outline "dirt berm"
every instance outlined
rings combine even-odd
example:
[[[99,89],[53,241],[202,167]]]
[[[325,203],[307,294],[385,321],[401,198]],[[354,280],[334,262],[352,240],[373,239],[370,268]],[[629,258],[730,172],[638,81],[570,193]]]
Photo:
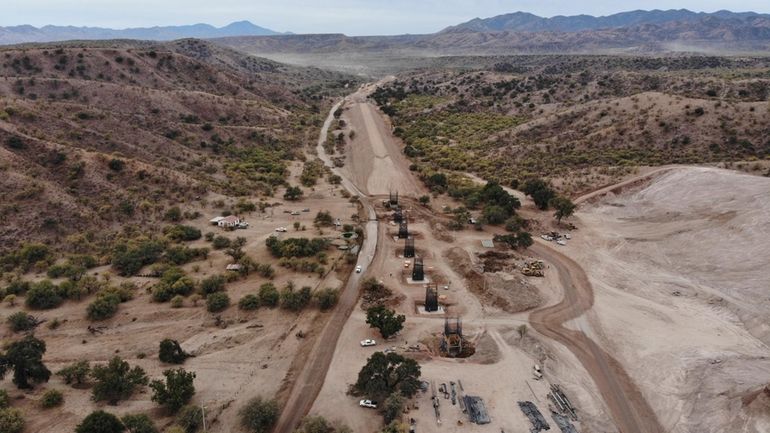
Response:
[[[465,278],[470,291],[478,297],[482,303],[499,308],[510,313],[517,313],[538,307],[542,304],[543,299],[538,289],[524,281],[515,277],[504,278],[504,274],[499,273],[491,274],[483,274],[474,269],[470,256],[466,251],[458,247],[454,247],[444,252],[444,256],[448,261],[454,270]]]

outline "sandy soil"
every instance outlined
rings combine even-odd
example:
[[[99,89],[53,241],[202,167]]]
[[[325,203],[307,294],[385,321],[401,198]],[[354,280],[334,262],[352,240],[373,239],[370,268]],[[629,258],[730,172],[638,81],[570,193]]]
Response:
[[[765,386],[770,376],[770,329],[770,299],[765,295],[770,278],[765,265],[770,259],[770,249],[765,241],[770,235],[770,179],[710,168],[678,168],[659,173],[651,182],[605,196],[592,205],[588,204],[578,213],[579,237],[563,250],[585,268],[596,291],[593,319],[604,331],[599,337],[607,349],[615,354],[640,386],[667,432],[766,432],[770,427],[770,413],[745,408],[741,399]]]
[[[228,324],[224,328],[216,326],[213,314],[205,312],[205,300],[196,307],[187,299],[184,308],[174,309],[167,303],[154,303],[144,289],[153,286],[154,278],[133,278],[140,288],[133,300],[121,305],[115,318],[95,324],[104,327],[103,334],[93,335],[87,331],[86,307],[90,301],[68,302],[53,310],[32,312],[35,316],[50,321],[57,318],[64,323],[55,330],[48,329],[45,323],[37,328],[36,335],[47,343],[47,351],[43,361],[54,373],[70,363],[82,359],[97,362],[106,361],[117,354],[133,365],[140,365],[152,379],[162,378],[162,371],[171,367],[157,360],[158,343],[164,338],[178,339],[184,349],[196,355],[184,364],[185,370],[196,372],[194,404],[206,406],[208,432],[230,432],[239,430],[237,412],[246,400],[256,396],[285,398],[297,370],[307,356],[320,328],[333,315],[309,309],[300,314],[262,308],[255,312],[242,312],[237,307],[237,301],[246,294],[255,293],[266,279],[252,273],[248,278],[229,284],[227,290],[233,305],[219,316]],[[341,262],[338,269],[321,280],[317,274],[293,273],[277,265],[277,261],[269,255],[264,243],[276,227],[283,226],[290,230],[286,235],[318,236],[320,232],[313,227],[313,219],[318,210],[327,210],[344,223],[352,223],[351,216],[358,210],[335,189],[322,182],[314,189],[306,191],[307,199],[297,203],[287,203],[262,213],[256,212],[242,216],[251,224],[248,229],[229,232],[208,224],[209,219],[219,213],[212,206],[202,209],[203,217],[184,223],[230,237],[242,236],[248,241],[244,249],[257,263],[272,263],[276,273],[273,283],[280,288],[290,280],[300,287],[308,285],[314,288],[340,287],[353,267]],[[174,422],[152,402],[149,388],[114,407],[92,402],[90,389],[75,389],[68,386],[56,375],[48,383],[28,393],[16,390],[9,375],[1,384],[17,401],[14,405],[26,412],[27,432],[54,433],[71,430],[91,411],[100,408],[119,414],[146,412],[151,414],[160,428]],[[183,267],[195,280],[223,272],[230,259],[223,251],[212,251],[206,261],[187,264]],[[53,388],[64,391],[65,402],[62,407],[45,412],[33,407],[44,391]],[[0,330],[3,340],[13,336],[4,323],[4,318],[24,308],[20,305],[12,308],[4,304],[0,308],[3,325]],[[307,207],[312,211],[295,216],[284,213],[284,209],[299,210]],[[342,254],[329,249],[329,268]],[[307,231],[295,232],[291,225],[296,221],[307,227]],[[302,171],[298,163],[291,167],[292,179]],[[201,240],[189,244],[198,247],[211,245]],[[111,273],[107,266],[94,270],[100,274]],[[333,229],[323,229],[325,236],[333,235]],[[294,335],[301,330],[307,335],[302,339]],[[220,198],[213,195],[206,200],[211,203]],[[113,281],[121,281],[119,277],[110,274]]]

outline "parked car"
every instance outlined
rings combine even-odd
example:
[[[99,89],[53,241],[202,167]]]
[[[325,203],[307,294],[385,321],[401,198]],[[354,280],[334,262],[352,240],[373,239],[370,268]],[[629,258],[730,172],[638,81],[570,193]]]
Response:
[[[375,401],[370,400],[366,399],[360,400],[359,405],[359,406],[367,408],[376,409],[377,407],[377,402]]]
[[[310,212],[310,208],[305,208],[301,210],[303,211],[301,212]]]
[[[365,339],[360,342],[360,345],[363,347],[367,347],[374,346],[376,345],[376,341],[372,339]]]
[[[358,266],[356,266],[355,271],[356,273],[360,273],[362,272],[362,268],[359,264]]]
[[[560,239],[561,240],[557,240],[556,243],[561,246],[566,246],[566,242],[565,241]]]
[[[240,222],[237,226],[238,229],[245,229],[249,227],[249,223],[245,222]]]
[[[274,230],[277,232],[287,232],[287,228],[285,227],[279,227]]]
[[[295,210],[296,211],[292,211],[291,214],[291,215],[295,216],[300,215],[300,212]]]

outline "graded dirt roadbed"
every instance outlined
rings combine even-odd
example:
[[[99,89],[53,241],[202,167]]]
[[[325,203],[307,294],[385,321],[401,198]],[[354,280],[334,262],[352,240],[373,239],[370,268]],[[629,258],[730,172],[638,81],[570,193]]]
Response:
[[[587,276],[581,267],[571,259],[540,242],[536,242],[529,250],[555,267],[564,290],[564,298],[557,304],[530,313],[530,323],[540,333],[564,345],[577,357],[593,379],[602,396],[617,427],[621,433],[660,433],[664,431],[651,408],[633,381],[618,362],[609,355],[583,332],[564,327],[564,323],[581,316],[593,306],[593,291]]]
[[[295,380],[289,396],[273,433],[292,433],[298,426],[302,419],[310,410],[323,385],[328,370],[343,326],[353,310],[358,300],[358,286],[364,273],[352,273],[329,320],[328,320],[315,344],[306,364]],[[377,232],[378,228],[374,209],[363,194],[347,179],[343,177],[343,186],[352,193],[358,195],[369,216],[369,221],[366,226],[366,232],[358,259],[357,265],[367,268],[373,259],[377,244]],[[333,113],[341,104],[337,104],[332,108],[319,136],[318,148],[319,156],[327,166],[333,167],[331,162],[323,152],[323,143],[327,135],[327,131],[333,119]]]

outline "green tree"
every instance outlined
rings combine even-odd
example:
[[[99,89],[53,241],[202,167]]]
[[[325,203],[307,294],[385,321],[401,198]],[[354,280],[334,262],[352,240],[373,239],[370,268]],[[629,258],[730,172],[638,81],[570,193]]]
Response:
[[[158,429],[155,426],[150,418],[145,414],[136,414],[132,415],[130,414],[122,417],[121,420],[125,426],[129,433],[159,433]]]
[[[549,206],[555,209],[555,213],[554,215],[558,222],[560,223],[563,218],[568,218],[573,215],[576,208],[576,205],[572,201],[567,198],[563,196],[559,196],[552,198],[549,202]]]
[[[226,280],[224,276],[220,275],[213,275],[204,279],[200,282],[200,286],[201,292],[205,295],[209,295],[223,290],[225,286]]]
[[[339,297],[339,289],[331,288],[326,288],[316,292],[314,296],[318,305],[321,310],[327,310],[333,307],[337,304]]]
[[[239,412],[242,427],[250,433],[268,433],[278,419],[279,411],[278,403],[274,400],[265,400],[260,397],[255,397],[248,401],[247,403]]]
[[[419,197],[419,202],[423,205],[427,205],[430,201],[430,196],[426,195],[421,195],[423,196]]]
[[[401,330],[406,319],[404,315],[396,315],[394,311],[387,308],[381,305],[377,305],[368,309],[366,323],[370,325],[370,327],[378,329],[383,337],[387,339]]]
[[[312,297],[311,288],[307,286],[303,287],[299,290],[294,290],[292,286],[290,284],[282,290],[280,295],[281,303],[281,308],[293,311],[300,311],[308,304]]]
[[[386,398],[383,409],[383,414],[384,420],[386,424],[397,419],[403,412],[405,402],[405,398],[399,393],[395,392]]]
[[[274,307],[278,305],[280,299],[280,295],[276,287],[271,283],[265,283],[260,286],[259,294],[260,304],[269,307]]]
[[[91,371],[91,368],[89,362],[85,360],[80,360],[64,368],[56,373],[57,375],[62,377],[66,384],[71,385],[69,384],[81,385],[85,383]]]
[[[178,341],[170,339],[163,339],[159,345],[159,358],[161,362],[172,364],[183,364],[190,355],[182,349]]]
[[[496,225],[503,223],[508,216],[508,214],[503,207],[496,205],[491,204],[484,207],[483,212],[483,216],[484,220],[487,224]]]
[[[303,195],[303,192],[301,188],[297,186],[288,186],[284,195],[284,199],[291,201],[296,201],[301,199]]]
[[[260,305],[260,301],[258,296],[253,294],[248,294],[239,300],[238,305],[241,310],[248,311],[252,311],[258,309]]]
[[[75,433],[122,433],[126,429],[122,422],[114,415],[100,410],[97,410],[88,415],[75,429]]]
[[[19,409],[13,408],[4,408],[0,410],[0,432],[7,433],[21,433],[24,429],[25,421],[22,413]]]
[[[112,358],[106,366],[102,366],[98,365],[93,367],[91,375],[95,380],[95,384],[92,391],[92,399],[95,401],[102,401],[106,400],[110,405],[116,405],[119,401],[130,397],[137,387],[147,385],[148,379],[144,370],[137,366],[132,368],[127,362],[116,356]]]
[[[173,206],[166,211],[164,215],[164,219],[169,221],[176,222],[181,221],[182,217],[182,213],[179,207],[177,206]]]
[[[230,303],[230,298],[226,293],[222,292],[218,292],[209,295],[206,299],[207,306],[207,310],[213,313],[222,311],[229,307]]]
[[[56,286],[49,280],[44,280],[37,283],[34,283],[28,291],[26,295],[25,303],[28,308],[35,309],[49,309],[57,307],[63,302],[63,298],[59,294]]]
[[[87,308],[87,316],[90,320],[95,321],[105,320],[114,316],[118,310],[120,302],[120,298],[116,296],[112,295],[108,296],[97,297]]]
[[[36,383],[46,382],[49,380],[51,373],[42,362],[42,357],[46,350],[45,342],[32,336],[26,336],[24,339],[11,343],[4,354],[0,356],[0,379],[2,379],[9,370],[13,369],[13,382],[19,389],[29,389],[33,387],[29,382]]]
[[[557,195],[548,183],[541,179],[536,178],[526,180],[523,191],[526,195],[531,196],[537,207],[542,210],[547,210],[549,201]]]
[[[397,392],[408,398],[413,396],[419,389],[420,383],[419,379],[421,374],[420,367],[416,361],[393,352],[387,354],[380,352],[375,352],[367,361],[366,365],[359,372],[357,381],[354,386],[357,391],[373,399],[382,401],[392,394]]]
[[[173,369],[164,371],[165,381],[155,380],[149,383],[154,392],[152,397],[152,401],[164,406],[172,412],[176,412],[189,402],[189,401],[195,393],[195,389],[193,383],[196,376],[194,372],[188,372],[181,368],[179,369]]]

